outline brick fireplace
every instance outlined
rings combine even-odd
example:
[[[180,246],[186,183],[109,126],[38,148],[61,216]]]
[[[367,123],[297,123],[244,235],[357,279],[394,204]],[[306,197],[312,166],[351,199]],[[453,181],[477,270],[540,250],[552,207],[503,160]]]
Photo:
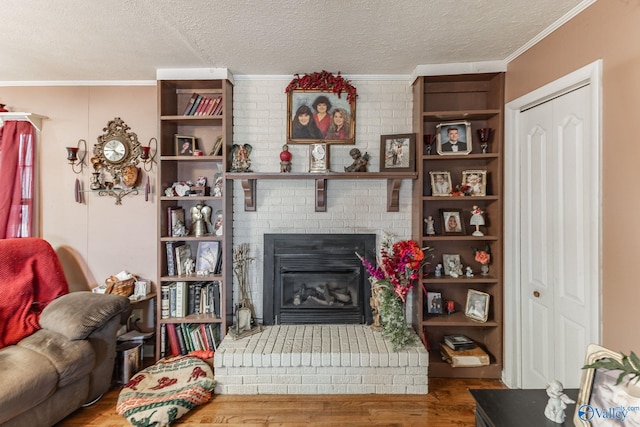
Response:
[[[390,343],[378,332],[370,329],[371,313],[369,304],[370,290],[367,273],[355,253],[359,253],[374,263],[376,235],[372,234],[264,234],[263,324],[267,325],[263,331],[235,341],[227,335],[219,347],[214,358],[216,382],[215,394],[426,394],[428,390],[428,354],[416,334],[416,344],[394,352]]]

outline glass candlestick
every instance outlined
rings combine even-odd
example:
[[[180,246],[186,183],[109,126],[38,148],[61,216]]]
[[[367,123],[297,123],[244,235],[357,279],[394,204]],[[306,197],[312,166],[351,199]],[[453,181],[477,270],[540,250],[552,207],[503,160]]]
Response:
[[[432,134],[425,134],[424,137],[424,142],[426,149],[426,154],[429,155],[431,154],[433,143],[435,141],[436,135]]]
[[[483,154],[487,153],[488,143],[491,137],[493,130],[492,128],[479,128],[481,129],[477,129],[477,131],[481,144],[480,144],[482,151]]]

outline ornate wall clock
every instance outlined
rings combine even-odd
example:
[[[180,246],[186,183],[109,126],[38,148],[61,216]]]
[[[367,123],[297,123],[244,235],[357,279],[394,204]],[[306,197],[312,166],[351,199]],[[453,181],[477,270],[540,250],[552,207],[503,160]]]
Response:
[[[130,186],[132,182],[131,175],[131,171],[138,163],[141,152],[140,145],[136,133],[130,132],[130,128],[121,118],[117,117],[110,121],[103,130],[105,133],[97,137],[98,142],[94,146],[94,154],[95,158],[91,160],[96,168],[96,162],[102,170],[110,175],[114,185],[118,185],[123,177],[123,170],[128,172],[124,185]]]

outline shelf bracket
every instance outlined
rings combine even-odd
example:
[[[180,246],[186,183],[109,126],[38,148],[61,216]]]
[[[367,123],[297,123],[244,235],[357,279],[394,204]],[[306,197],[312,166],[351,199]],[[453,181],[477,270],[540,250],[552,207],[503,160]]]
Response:
[[[241,183],[244,193],[244,210],[252,212],[256,211],[256,179],[242,179]]]
[[[399,191],[402,180],[400,179],[387,179],[387,212],[399,212]]]
[[[315,212],[326,212],[326,189],[327,179],[315,179]]]

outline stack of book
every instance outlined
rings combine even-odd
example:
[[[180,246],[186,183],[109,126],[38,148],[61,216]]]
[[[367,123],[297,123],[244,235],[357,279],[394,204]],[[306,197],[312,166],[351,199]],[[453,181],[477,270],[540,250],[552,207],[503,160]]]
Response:
[[[218,325],[209,323],[180,323],[174,324],[170,323],[165,325],[161,332],[163,335],[162,343],[164,344],[162,348],[162,354],[166,355],[170,354],[174,356],[183,355],[187,354],[192,351],[203,350],[209,350],[216,351],[218,343],[220,339],[219,334]]]
[[[446,361],[453,367],[476,367],[489,365],[489,357],[487,353],[474,343],[475,342],[464,335],[449,335],[444,337],[444,342],[440,344],[442,358]]]
[[[183,112],[183,115],[188,116],[206,116],[221,115],[223,105],[222,96],[211,97],[202,95],[194,92]]]

